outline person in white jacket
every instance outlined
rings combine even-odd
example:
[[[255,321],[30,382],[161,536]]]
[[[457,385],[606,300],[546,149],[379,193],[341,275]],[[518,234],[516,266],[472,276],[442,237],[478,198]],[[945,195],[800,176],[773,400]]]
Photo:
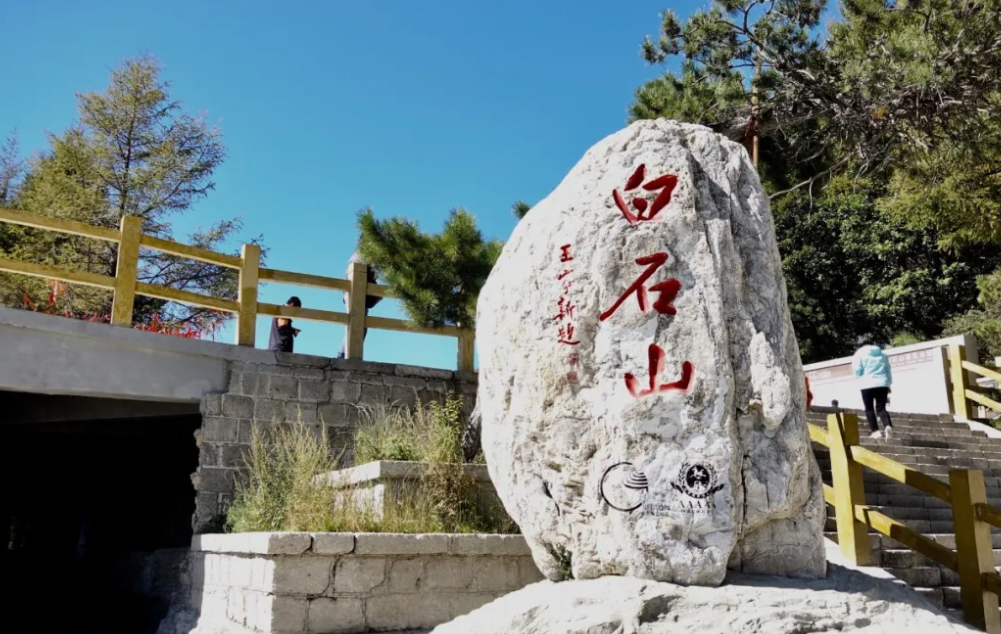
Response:
[[[892,376],[889,358],[882,349],[875,345],[864,345],[855,354],[853,360],[853,371],[859,381],[863,403],[872,438],[891,438],[892,430],[892,422],[886,407],[892,381]],[[880,432],[877,422],[877,415],[883,424],[883,433]]]

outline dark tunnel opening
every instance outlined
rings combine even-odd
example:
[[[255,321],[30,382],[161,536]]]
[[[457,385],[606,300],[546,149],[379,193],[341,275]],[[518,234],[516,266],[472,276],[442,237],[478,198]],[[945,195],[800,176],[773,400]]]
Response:
[[[202,425],[197,404],[157,403],[0,392],[0,582],[7,606],[0,617],[0,631],[17,634],[152,633],[168,607],[166,597],[135,590],[145,552],[181,556],[190,545],[194,494],[190,476],[197,466],[199,453],[192,434]]]

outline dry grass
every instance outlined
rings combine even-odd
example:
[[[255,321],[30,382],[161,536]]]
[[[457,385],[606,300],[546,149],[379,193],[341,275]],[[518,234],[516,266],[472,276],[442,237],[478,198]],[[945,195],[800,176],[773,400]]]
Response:
[[[517,527],[500,508],[484,508],[479,499],[477,481],[467,473],[462,462],[461,437],[462,421],[460,400],[451,396],[445,401],[411,409],[396,407],[363,410],[363,423],[355,437],[355,456],[358,464],[375,460],[405,460],[428,463],[419,480],[402,485],[394,499],[377,512],[356,503],[353,495],[316,476],[336,470],[338,461],[330,455],[327,435],[302,424],[270,427],[267,433],[255,425],[249,450],[245,456],[246,476],[238,482],[233,503],[227,511],[227,530],[234,532],[277,531],[389,532],[410,533],[445,532],[517,532]]]

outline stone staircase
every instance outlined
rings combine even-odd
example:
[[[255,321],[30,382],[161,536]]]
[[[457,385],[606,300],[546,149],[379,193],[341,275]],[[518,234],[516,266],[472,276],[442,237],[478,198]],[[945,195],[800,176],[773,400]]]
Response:
[[[987,487],[988,503],[1001,509],[1001,438],[988,438],[984,432],[971,430],[966,423],[953,421],[952,416],[915,415],[891,413],[894,425],[892,440],[871,440],[864,414],[859,412],[861,445],[947,483],[949,469],[972,468],[983,470]],[[944,502],[863,466],[866,504],[951,549],[956,547],[951,508]],[[871,531],[869,536],[876,564],[906,582],[935,604],[950,610],[960,609],[959,582],[956,574],[889,538]],[[825,483],[831,484],[829,452],[825,446],[812,443]],[[837,542],[833,508],[829,506],[825,536]],[[1001,534],[992,534],[995,564],[1001,566]],[[826,413],[809,412],[808,420],[826,429]]]

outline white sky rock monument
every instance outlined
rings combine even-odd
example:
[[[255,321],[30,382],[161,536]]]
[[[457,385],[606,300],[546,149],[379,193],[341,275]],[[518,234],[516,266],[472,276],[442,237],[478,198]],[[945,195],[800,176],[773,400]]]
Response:
[[[804,375],[789,314],[778,249],[766,196],[743,148],[701,126],[660,120],[637,122],[593,146],[552,193],[519,223],[478,299],[479,397],[483,420],[483,445],[492,479],[505,506],[523,531],[541,571],[551,579],[624,575],[683,584],[719,585],[728,568],[754,573],[814,577],[825,575],[822,487],[806,428]]]

